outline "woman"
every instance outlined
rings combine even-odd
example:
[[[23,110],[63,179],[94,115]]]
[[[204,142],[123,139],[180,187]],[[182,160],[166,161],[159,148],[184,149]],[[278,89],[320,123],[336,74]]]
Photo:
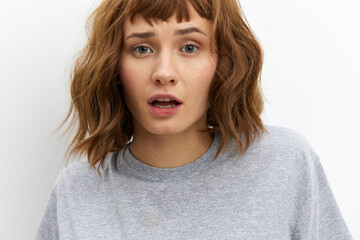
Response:
[[[352,239],[330,189],[318,156],[303,136],[290,129],[263,125],[260,115],[264,107],[258,82],[262,64],[261,48],[246,23],[236,0],[104,0],[95,12],[89,41],[75,67],[71,89],[72,103],[67,120],[73,114],[72,126],[78,125],[71,147],[71,154],[85,154],[87,158],[72,164],[62,171],[56,182],[37,234],[36,239],[261,239]]]

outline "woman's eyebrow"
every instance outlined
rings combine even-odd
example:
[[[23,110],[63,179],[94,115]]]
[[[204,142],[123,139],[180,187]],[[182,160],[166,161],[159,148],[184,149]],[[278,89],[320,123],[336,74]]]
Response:
[[[206,34],[198,28],[196,27],[188,27],[190,28],[180,29],[176,30],[174,34],[175,35],[183,35],[195,32],[200,33],[206,36]],[[126,39],[135,38],[147,38],[155,36],[155,33],[153,32],[144,32],[142,33],[133,33],[129,35]]]
[[[156,34],[153,32],[145,32],[143,33],[134,33],[130,34],[127,38],[126,36],[126,39],[135,38],[148,38],[153,36]]]
[[[175,31],[175,35],[183,35],[191,33],[196,32],[200,33],[206,36],[206,34],[198,28],[196,27],[188,27],[190,28],[180,29],[179,29]]]

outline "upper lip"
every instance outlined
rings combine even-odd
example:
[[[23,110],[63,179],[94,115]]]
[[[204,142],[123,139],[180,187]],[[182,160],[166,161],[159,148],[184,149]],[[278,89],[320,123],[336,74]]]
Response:
[[[149,105],[150,104],[156,100],[160,98],[169,98],[173,99],[179,103],[181,104],[182,102],[180,99],[173,95],[169,94],[164,94],[158,93],[160,94],[156,94],[150,97],[150,99],[148,101]]]

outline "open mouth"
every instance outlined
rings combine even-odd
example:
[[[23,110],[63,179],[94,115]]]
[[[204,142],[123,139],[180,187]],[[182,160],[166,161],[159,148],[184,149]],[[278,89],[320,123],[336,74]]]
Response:
[[[174,99],[172,98],[159,98],[151,102],[152,105],[158,108],[172,108],[177,106],[182,103],[180,103]]]
[[[182,105],[182,101],[175,96],[168,94],[155,94],[149,99],[148,103],[150,107],[150,109],[154,115],[161,118],[165,117],[169,117],[175,115],[180,109]]]

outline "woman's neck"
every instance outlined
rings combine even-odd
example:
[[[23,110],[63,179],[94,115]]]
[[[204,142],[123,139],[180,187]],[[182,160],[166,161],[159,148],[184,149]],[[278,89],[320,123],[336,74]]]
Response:
[[[130,151],[136,158],[148,165],[160,168],[172,168],[186,165],[194,161],[203,155],[209,148],[214,137],[209,133],[199,132],[193,132],[183,133],[175,135],[157,135],[149,133],[141,134],[141,136],[137,136],[134,133],[134,138],[130,145]]]

